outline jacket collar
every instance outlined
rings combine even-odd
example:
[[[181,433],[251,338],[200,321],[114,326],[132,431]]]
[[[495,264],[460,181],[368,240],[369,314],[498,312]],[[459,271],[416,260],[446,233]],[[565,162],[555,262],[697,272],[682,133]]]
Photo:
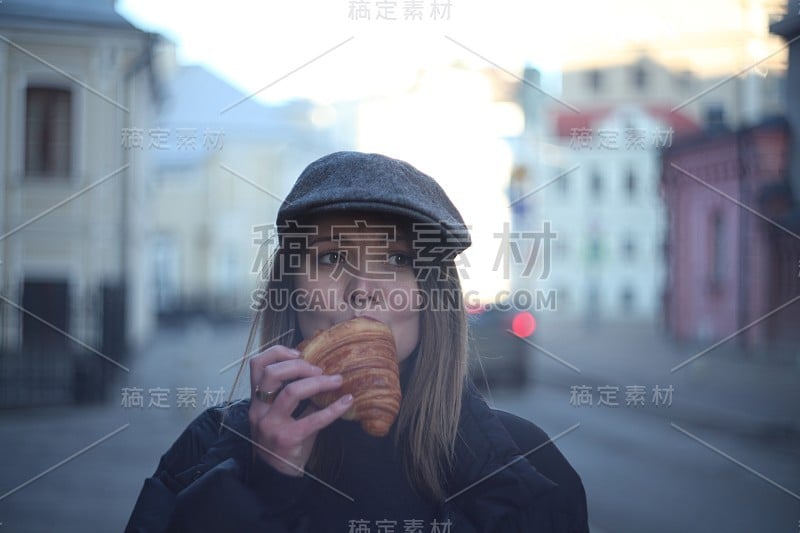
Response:
[[[454,469],[448,484],[449,495],[445,500],[442,511],[449,515],[464,516],[477,531],[494,530],[508,512],[528,507],[540,496],[554,489],[557,485],[534,468],[526,459],[500,420],[472,387],[468,387],[463,400],[458,439],[456,444]],[[453,526],[455,530],[470,530],[470,525]],[[453,514],[451,505],[457,507],[459,512]]]

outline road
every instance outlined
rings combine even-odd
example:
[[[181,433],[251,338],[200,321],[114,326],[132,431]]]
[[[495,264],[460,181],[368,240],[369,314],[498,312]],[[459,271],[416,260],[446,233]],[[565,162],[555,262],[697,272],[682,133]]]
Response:
[[[715,422],[725,411],[696,409],[683,392],[687,383],[674,376],[675,396],[672,405],[653,406],[648,393],[645,406],[625,406],[624,387],[637,381],[622,369],[590,382],[591,365],[563,346],[558,352],[585,370],[579,375],[537,352],[531,355],[537,381],[520,391],[492,390],[491,401],[494,405],[533,420],[554,437],[573,427],[555,441],[580,474],[586,487],[593,531],[608,532],[800,531],[800,452],[793,434],[747,430],[747,426]],[[197,324],[189,328],[165,330],[130,363],[130,373],[121,376],[109,405],[8,410],[0,413],[0,437],[4,452],[0,464],[0,531],[27,532],[53,531],[99,532],[122,531],[145,477],[151,474],[160,456],[191,419],[203,410],[204,390],[230,392],[236,368],[219,373],[242,355],[247,334],[246,326]],[[591,405],[571,405],[573,386],[586,382],[595,387],[606,382],[621,386],[618,406],[597,405],[597,393]],[[142,389],[144,406],[138,407],[123,404],[124,390]],[[195,406],[178,404],[178,389],[196,390]],[[606,340],[594,339],[591,346],[597,351],[618,340],[614,334]],[[641,384],[668,384],[668,379],[642,379]],[[741,390],[744,398],[758,397],[756,390]],[[162,399],[169,407],[158,407],[160,391],[168,391]],[[545,337],[541,342],[555,346]]]
[[[616,532],[703,532],[716,531],[735,532],[778,531],[797,532],[800,515],[800,500],[786,493],[696,441],[671,425],[669,408],[660,416],[632,407],[569,406],[570,391],[561,387],[539,386],[522,394],[494,391],[494,406],[518,414],[538,423],[552,438],[579,423],[577,428],[555,440],[557,445],[579,473],[584,481],[593,531]],[[800,484],[800,458],[797,450],[789,450],[782,444],[735,436],[725,432],[679,423],[678,427],[690,433],[797,494]]]

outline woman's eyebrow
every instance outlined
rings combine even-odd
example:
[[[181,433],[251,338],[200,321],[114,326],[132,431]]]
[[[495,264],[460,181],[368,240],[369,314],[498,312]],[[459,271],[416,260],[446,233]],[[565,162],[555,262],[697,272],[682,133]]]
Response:
[[[351,243],[357,243],[363,241],[382,241],[388,244],[395,243],[411,243],[406,234],[407,233],[397,228],[393,239],[389,233],[385,232],[363,232],[365,233],[344,231],[327,235],[317,234],[310,236],[307,242],[309,246],[324,242],[332,242],[348,244]]]
[[[328,242],[333,240],[331,236],[322,235],[318,234],[313,234],[308,238],[307,243],[308,246],[312,246],[317,244],[321,242]]]

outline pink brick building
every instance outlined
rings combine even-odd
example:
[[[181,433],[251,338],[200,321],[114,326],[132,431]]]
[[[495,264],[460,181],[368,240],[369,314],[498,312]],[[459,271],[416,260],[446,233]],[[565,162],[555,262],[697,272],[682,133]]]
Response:
[[[800,342],[800,301],[776,310],[800,294],[800,239],[789,182],[790,130],[784,120],[773,120],[738,131],[704,135],[677,144],[664,153],[661,183],[668,214],[667,259],[667,280],[664,298],[664,312],[667,329],[679,340],[718,341],[747,327],[735,340],[752,349],[770,344],[790,347]]]

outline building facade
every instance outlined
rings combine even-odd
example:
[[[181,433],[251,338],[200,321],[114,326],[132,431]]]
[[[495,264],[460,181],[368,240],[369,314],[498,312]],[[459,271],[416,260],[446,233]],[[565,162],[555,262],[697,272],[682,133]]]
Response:
[[[140,31],[114,12],[113,2],[36,1],[3,5],[0,20],[0,164],[0,294],[3,300],[0,304],[0,405],[12,405],[71,400],[100,395],[102,387],[91,387],[124,370],[121,364],[126,349],[146,341],[154,325],[149,284],[148,260],[143,252],[149,218],[144,187],[148,166],[145,154],[125,153],[117,142],[121,131],[131,124],[152,124],[158,97],[158,77],[151,60],[157,36]]]
[[[543,192],[541,216],[550,221],[558,234],[553,251],[553,272],[548,282],[557,291],[561,312],[589,320],[622,318],[629,319],[654,320],[660,305],[660,295],[664,280],[663,254],[665,213],[658,191],[659,151],[673,142],[674,138],[694,129],[694,124],[682,115],[666,113],[662,108],[630,104],[584,114],[581,121],[558,119],[557,134],[568,154],[567,159],[571,165],[553,185]]]
[[[352,137],[339,129],[347,120],[347,108],[322,108],[308,101],[297,101],[267,106],[248,96],[202,66],[176,66],[165,87],[165,102],[156,127],[133,132],[140,142],[137,146],[126,145],[126,150],[150,152],[154,159],[154,171],[148,181],[148,188],[154,211],[153,233],[148,246],[153,259],[155,299],[159,315],[167,321],[198,315],[216,318],[249,318],[252,292],[258,284],[258,271],[267,259],[265,254],[270,245],[261,248],[258,243],[271,238],[278,207],[296,178],[308,163],[331,151],[352,147]]]
[[[665,321],[670,334],[681,340],[708,342],[721,339],[738,332],[737,341],[749,347],[800,340],[796,327],[798,315],[796,307],[781,308],[800,294],[800,283],[797,269],[800,264],[800,237],[785,225],[786,214],[794,207],[787,181],[789,164],[790,134],[784,119],[774,119],[755,126],[731,132],[706,134],[674,146],[665,153],[663,167],[663,187],[669,216],[668,233],[668,281],[665,293]]]
[[[664,313],[666,328],[676,339],[701,342],[722,341],[736,342],[761,358],[787,357],[798,361],[800,341],[800,238],[800,201],[798,181],[800,109],[800,49],[796,40],[800,32],[800,3],[790,0],[783,16],[771,25],[771,31],[783,37],[789,44],[789,62],[781,96],[785,102],[779,117],[726,129],[710,123],[703,133],[675,145],[663,154],[662,183],[668,215],[668,269]]]
[[[566,71],[558,98],[544,98],[545,148],[535,157],[545,160],[543,174],[523,185],[522,190],[538,190],[530,199],[538,227],[547,220],[555,233],[549,276],[539,282],[541,290],[556,290],[558,317],[570,319],[658,321],[666,279],[665,253],[667,216],[660,191],[661,153],[679,139],[698,132],[701,124],[711,121],[721,125],[747,122],[781,107],[781,79],[752,76],[720,84],[718,79],[701,79],[688,71],[672,70],[644,55],[632,63]],[[531,159],[531,154],[521,153],[520,157]]]
[[[559,101],[549,99],[543,118],[549,125],[551,171],[539,183],[551,183],[535,194],[535,210],[539,220],[549,222],[556,235],[552,248],[550,275],[539,283],[542,289],[556,291],[558,317],[574,320],[655,320],[658,315],[664,278],[663,254],[665,215],[658,188],[659,153],[679,136],[697,130],[696,122],[683,110],[669,112],[679,99],[691,94],[693,78],[686,73],[673,72],[646,57],[633,64],[565,72]]]

